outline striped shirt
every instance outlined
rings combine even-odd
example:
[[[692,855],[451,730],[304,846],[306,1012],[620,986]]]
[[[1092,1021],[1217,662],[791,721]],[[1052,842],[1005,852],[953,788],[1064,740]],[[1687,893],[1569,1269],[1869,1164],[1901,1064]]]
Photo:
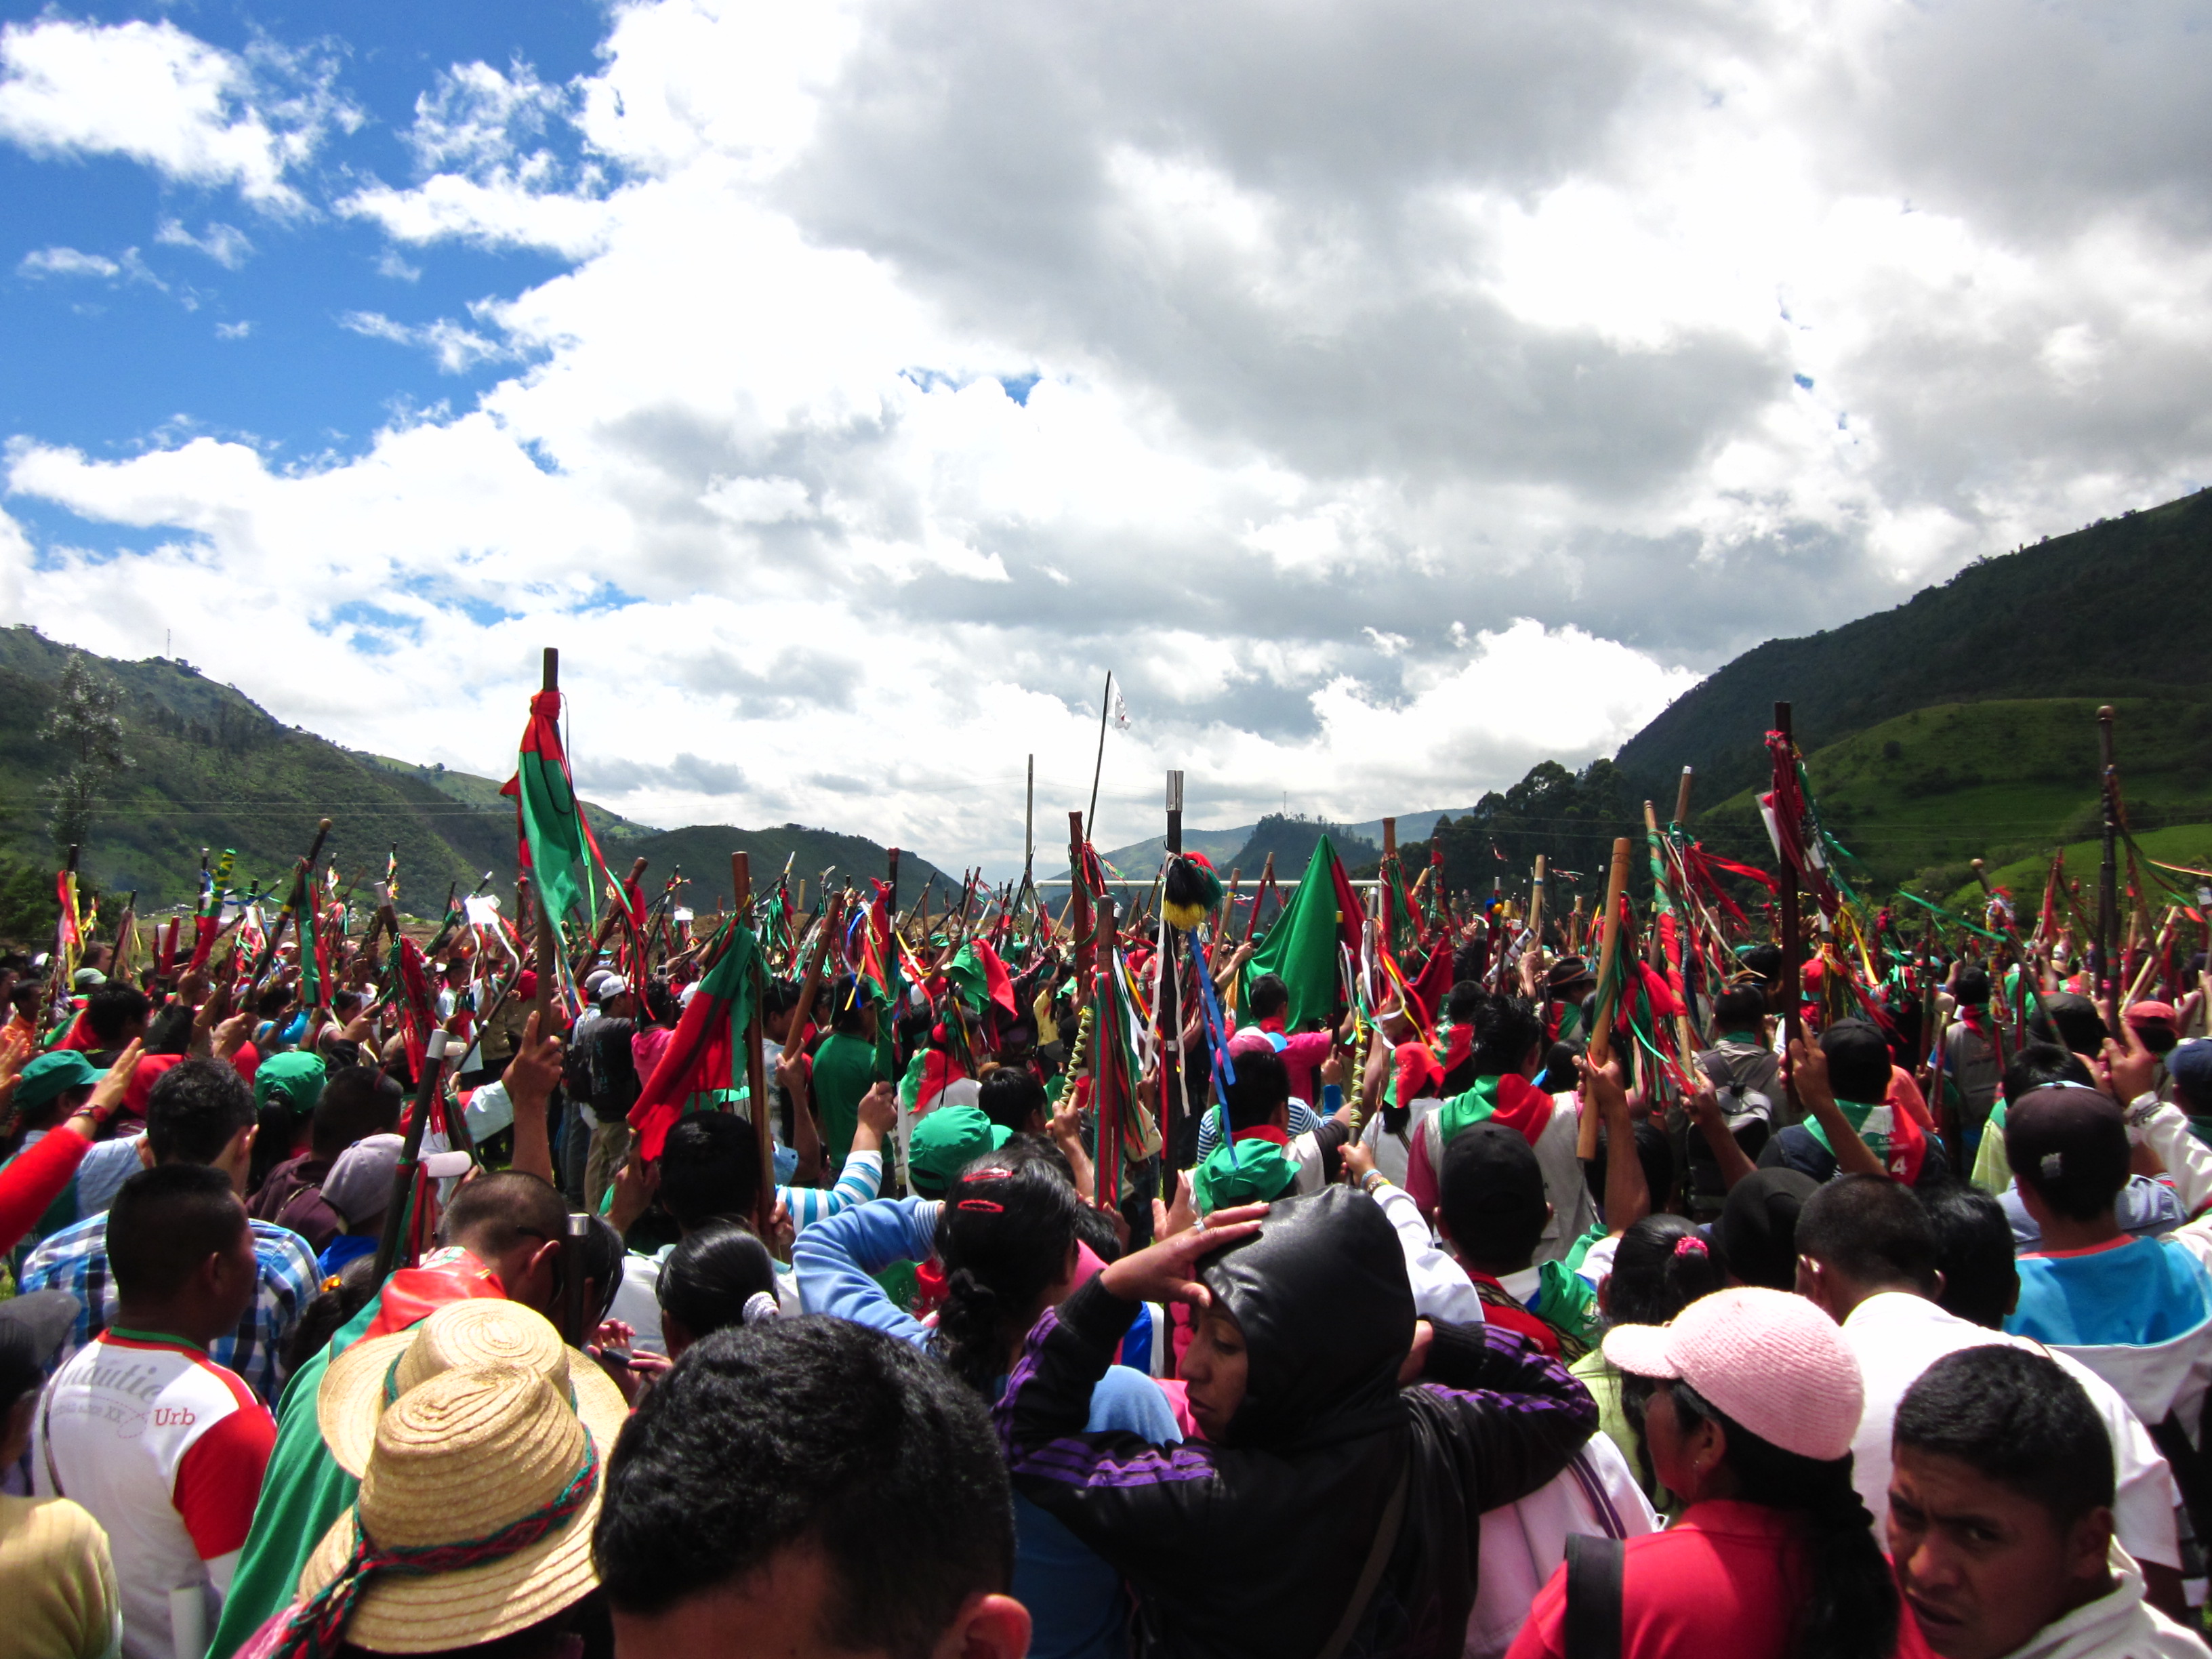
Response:
[[[829,1190],[810,1187],[776,1186],[775,1195],[784,1204],[795,1227],[802,1229],[825,1219],[854,1205],[868,1202],[877,1197],[880,1188],[883,1159],[881,1151],[854,1152],[845,1164],[834,1187]]]
[[[285,1228],[257,1219],[250,1221],[259,1271],[257,1293],[235,1333],[210,1346],[209,1358],[240,1376],[267,1401],[276,1401],[283,1382],[282,1352],[320,1281],[315,1255],[303,1238]],[[114,1318],[118,1298],[105,1249],[106,1214],[102,1212],[55,1234],[38,1247],[23,1267],[20,1292],[58,1288],[70,1291],[80,1304],[70,1331],[52,1364],[56,1370],[106,1329]]]

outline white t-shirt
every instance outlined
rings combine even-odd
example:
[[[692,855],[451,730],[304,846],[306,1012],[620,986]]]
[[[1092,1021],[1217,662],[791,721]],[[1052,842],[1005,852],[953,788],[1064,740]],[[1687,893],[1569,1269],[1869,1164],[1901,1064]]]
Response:
[[[1887,1494],[1893,1468],[1892,1441],[1896,1411],[1904,1395],[1929,1366],[1951,1353],[1978,1346],[2005,1345],[2046,1353],[2079,1382],[2106,1425],[2112,1444],[2116,1479],[2114,1534],[2132,1558],[2179,1570],[2181,1565],[2174,1511],[2179,1496],[2170,1470],[2139,1419],[2112,1387],[2077,1361],[2033,1341],[1961,1320],[1923,1297],[1896,1291],[1878,1294],[1860,1304],[1843,1322],[1843,1336],[1860,1363],[1865,1392],[1861,1425],[1853,1443],[1853,1481],[1875,1520],[1875,1537],[1887,1547]]]
[[[122,1606],[125,1659],[173,1659],[171,1591],[200,1589],[206,1629],[213,1628],[248,1530],[276,1430],[267,1408],[242,1378],[173,1338],[122,1336],[112,1328],[73,1355],[50,1382],[35,1421],[31,1462],[38,1496],[66,1496],[91,1513],[108,1534]]]

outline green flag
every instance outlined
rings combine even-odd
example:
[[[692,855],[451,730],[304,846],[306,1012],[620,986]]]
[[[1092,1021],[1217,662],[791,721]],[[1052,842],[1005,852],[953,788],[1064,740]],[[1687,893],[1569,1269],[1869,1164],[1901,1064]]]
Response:
[[[1357,928],[1360,918],[1358,903],[1328,836],[1321,836],[1291,902],[1268,930],[1265,940],[1246,967],[1241,1005],[1249,1007],[1251,982],[1271,972],[1281,978],[1290,994],[1285,1024],[1293,1030],[1310,1019],[1331,1024],[1342,1000],[1339,945],[1345,927]]]

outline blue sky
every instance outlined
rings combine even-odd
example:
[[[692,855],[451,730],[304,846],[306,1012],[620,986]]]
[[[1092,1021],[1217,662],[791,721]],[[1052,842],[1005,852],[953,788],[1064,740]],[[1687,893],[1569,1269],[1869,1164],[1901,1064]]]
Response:
[[[483,362],[449,374],[421,353],[342,327],[345,313],[372,311],[411,325],[465,314],[471,301],[539,282],[567,263],[540,252],[442,245],[398,254],[374,225],[328,215],[274,216],[244,209],[233,189],[169,179],[121,156],[41,157],[0,146],[0,191],[11,240],[0,307],[0,427],[115,456],[191,431],[245,438],[285,459],[360,453],[395,407],[465,404],[501,372]],[[606,20],[598,5],[326,2],[307,6],[74,6],[64,15],[100,23],[166,20],[210,44],[242,55],[264,41],[334,66],[336,85],[362,117],[358,130],[333,136],[300,183],[312,203],[323,209],[364,173],[396,184],[413,179],[416,167],[404,142],[418,98],[448,64],[480,60],[502,67],[520,58],[556,84],[590,72]],[[58,246],[120,263],[135,248],[138,264],[115,279],[27,276],[15,267],[24,254]],[[201,248],[160,240],[170,222],[204,243],[213,225],[230,227],[252,246],[229,267]],[[30,21],[49,9],[16,5],[0,13]],[[573,155],[574,133],[556,126],[548,137]]]
[[[816,823],[918,848],[942,866],[1018,858],[1025,757],[1036,755],[1041,810],[1087,799],[1097,687],[1110,668],[1132,713],[1100,789],[1103,844],[1156,833],[1162,771],[1184,769],[1194,824],[1242,823],[1280,805],[1346,822],[1473,800],[1540,762],[1607,754],[1704,672],[1764,638],[1835,626],[1992,554],[2212,479],[2212,40],[2201,0],[1565,0],[1538,9],[1403,0],[1038,8],[1032,0],[626,0],[612,5],[332,3],[0,6],[0,617],[114,655],[175,651],[293,721],[353,745],[489,774],[505,769],[542,646],[562,648],[580,781],[642,822]]]

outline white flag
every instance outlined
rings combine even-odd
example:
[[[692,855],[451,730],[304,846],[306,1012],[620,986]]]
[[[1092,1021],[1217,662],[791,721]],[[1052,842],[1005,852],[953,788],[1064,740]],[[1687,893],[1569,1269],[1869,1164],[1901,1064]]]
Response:
[[[1113,723],[1116,730],[1127,730],[1130,726],[1130,720],[1127,707],[1119,690],[1115,692],[1113,705]]]

